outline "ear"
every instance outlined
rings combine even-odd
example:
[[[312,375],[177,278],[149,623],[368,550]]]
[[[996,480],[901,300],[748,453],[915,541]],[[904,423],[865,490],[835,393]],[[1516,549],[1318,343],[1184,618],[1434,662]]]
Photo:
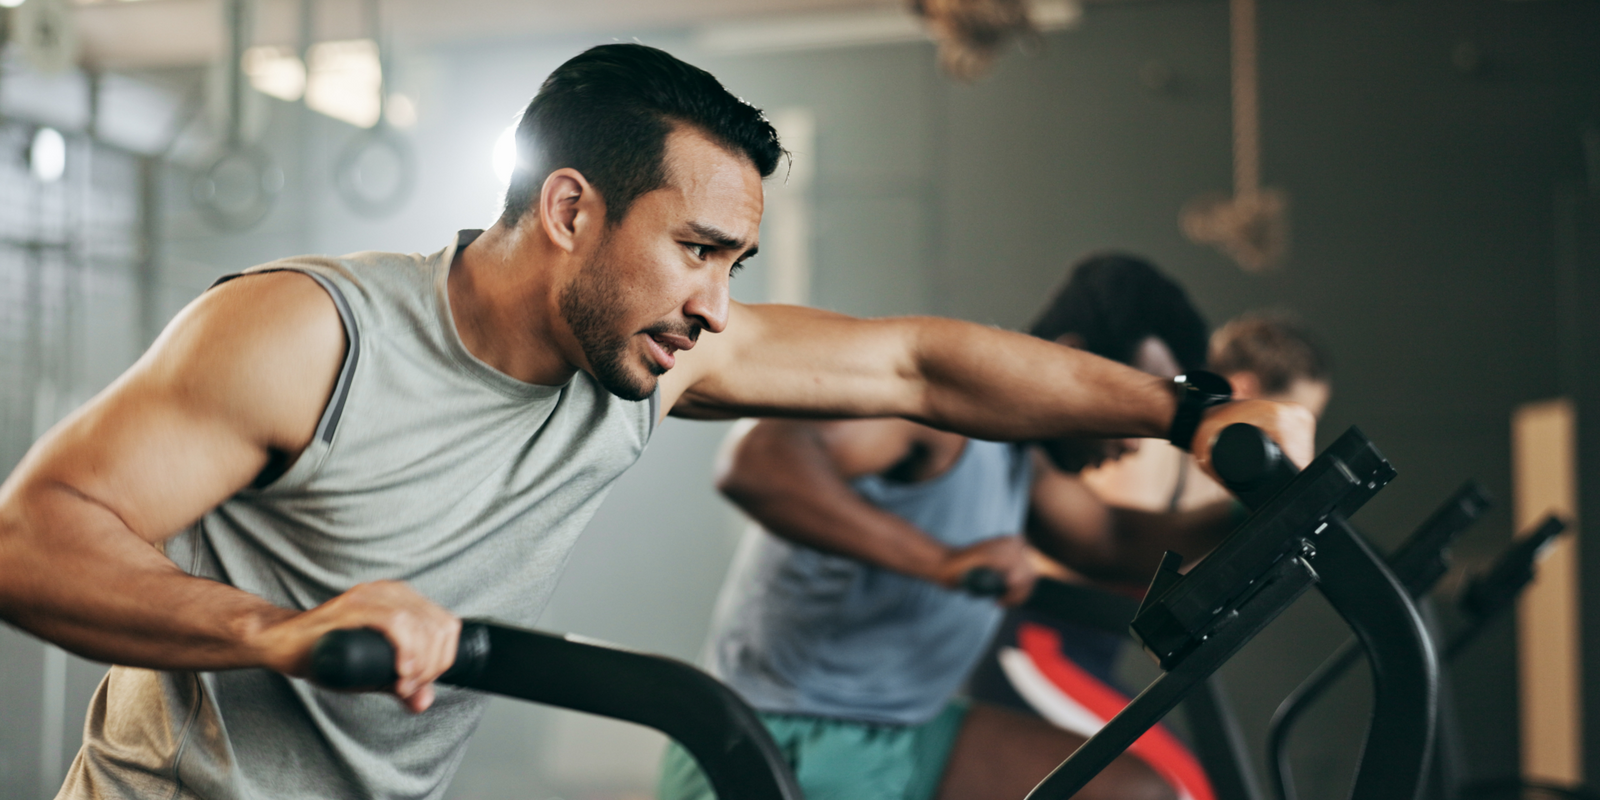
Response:
[[[1232,388],[1234,399],[1256,399],[1261,396],[1260,379],[1253,373],[1246,371],[1239,371],[1226,376]]]
[[[1086,345],[1086,340],[1079,334],[1073,332],[1069,332],[1056,337],[1055,342],[1073,349],[1084,349]]]
[[[575,169],[564,168],[552,172],[543,183],[538,200],[538,222],[551,242],[567,253],[575,252],[579,240],[587,229],[603,223],[605,210],[598,191]]]

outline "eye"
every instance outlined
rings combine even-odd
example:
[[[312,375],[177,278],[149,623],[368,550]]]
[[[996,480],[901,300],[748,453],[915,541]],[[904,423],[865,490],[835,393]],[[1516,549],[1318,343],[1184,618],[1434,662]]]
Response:
[[[705,261],[715,248],[711,245],[696,243],[685,243],[685,246],[697,260]]]

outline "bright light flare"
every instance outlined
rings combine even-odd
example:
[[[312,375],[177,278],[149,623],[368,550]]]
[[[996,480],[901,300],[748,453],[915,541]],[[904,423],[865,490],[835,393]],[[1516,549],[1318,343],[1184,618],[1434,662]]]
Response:
[[[52,183],[60,179],[64,173],[66,158],[66,148],[64,138],[60,132],[50,127],[41,127],[35,133],[28,151],[30,172],[35,179],[43,183]]]
[[[493,149],[492,158],[493,168],[496,176],[502,185],[508,186],[519,161],[519,155],[515,135],[518,124],[513,124],[502,132],[496,141]]]
[[[382,74],[377,44],[369,39],[354,40],[319,42],[311,47],[308,54],[308,75],[305,93],[306,104],[311,109],[362,128],[370,128],[379,120]]]
[[[300,100],[306,90],[307,77],[305,66],[294,52],[287,47],[257,46],[247,50],[242,58],[242,66],[255,90],[290,103]]]

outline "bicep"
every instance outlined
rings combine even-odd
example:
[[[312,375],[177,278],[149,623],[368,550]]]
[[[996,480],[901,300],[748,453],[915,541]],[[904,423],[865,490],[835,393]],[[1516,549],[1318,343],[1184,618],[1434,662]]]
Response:
[[[215,289],[186,309],[145,356],[118,381],[46,435],[19,466],[8,488],[23,493],[60,490],[106,509],[147,542],[163,541],[251,482],[275,452],[297,454],[309,441],[344,356],[344,332],[329,297],[306,276],[287,274],[252,276]]]
[[[909,318],[859,319],[803,306],[733,304],[730,309],[729,327],[722,333],[704,337],[695,350],[680,355],[679,366],[662,378],[663,406],[678,416],[705,418],[772,415],[815,417],[921,416],[921,377],[914,358],[915,323]]]

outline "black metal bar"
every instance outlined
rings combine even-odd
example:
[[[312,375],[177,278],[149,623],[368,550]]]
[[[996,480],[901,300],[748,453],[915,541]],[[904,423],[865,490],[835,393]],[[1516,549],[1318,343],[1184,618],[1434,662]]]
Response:
[[[1299,474],[1259,429],[1243,424],[1226,428],[1212,448],[1212,461],[1222,479],[1255,513],[1186,576],[1176,573],[1178,559],[1169,553],[1155,578],[1132,628],[1146,649],[1168,670],[1203,638],[1208,629],[1272,564],[1299,547],[1329,515],[1349,516],[1392,479],[1395,471],[1357,427],[1350,428]]]
[[[1287,747],[1288,734],[1312,700],[1321,695],[1352,666],[1361,660],[1365,654],[1358,640],[1353,638],[1346,641],[1305,680],[1290,693],[1278,707],[1269,725],[1267,747],[1268,752],[1267,763],[1269,779],[1278,800],[1297,800],[1293,776],[1292,764]]]
[[[1026,800],[1064,800],[1073,796],[1199,685],[1317,581],[1317,573],[1303,560],[1296,557],[1279,560],[1256,583],[1255,592],[1227,615],[1227,619],[1172,669],[1163,673],[1120,712],[1029,793]]]
[[[1566,523],[1552,514],[1546,517],[1536,529],[1525,535],[1517,537],[1486,572],[1471,579],[1462,589],[1458,603],[1462,611],[1476,620],[1487,620],[1511,605],[1534,576],[1534,567],[1547,551],[1554,539],[1566,529]]]
[[[602,716],[651,727],[678,741],[694,756],[722,800],[801,800],[802,795],[791,769],[755,712],[726,686],[691,665],[669,658],[632,651],[607,644],[481,622],[465,622],[456,663],[440,680],[454,685]],[[319,641],[313,653],[313,671],[319,683],[336,688],[369,688],[389,685],[395,680],[393,650],[382,635],[370,629],[332,632]]]
[[[1177,556],[1168,553],[1131,628],[1158,660],[1166,672],[1029,794],[1038,800],[1060,800],[1074,794],[1314,582],[1370,651],[1376,699],[1362,760],[1351,793],[1357,800],[1416,800],[1432,741],[1437,701],[1437,663],[1415,608],[1404,588],[1378,557],[1343,520],[1395,476],[1392,467],[1359,431],[1352,428],[1299,475],[1261,431],[1247,426],[1231,426],[1213,447],[1212,456],[1220,476],[1257,513],[1186,577],[1176,573]]]
[[[1468,481],[1459,488],[1402,543],[1388,560],[1391,571],[1414,599],[1425,595],[1449,569],[1449,548],[1492,504],[1486,492],[1476,481]],[[1357,640],[1351,638],[1280,703],[1269,724],[1267,766],[1271,783],[1278,800],[1297,800],[1291,761],[1287,749],[1289,734],[1310,704],[1320,697],[1364,654]]]
[[[1413,598],[1419,598],[1428,592],[1450,569],[1450,546],[1493,505],[1484,488],[1472,479],[1464,484],[1400,545],[1387,559],[1388,566]]]
[[[1372,671],[1374,692],[1370,727],[1351,796],[1363,800],[1415,800],[1420,792],[1433,742],[1437,717],[1438,663],[1432,642],[1408,593],[1364,540],[1336,515],[1316,540],[1319,590],[1356,633],[1366,651]]]
[[[1213,674],[1184,700],[1184,711],[1192,736],[1194,750],[1212,784],[1213,789],[1219,800],[1258,800],[1263,796],[1248,755],[1249,750],[1219,675]]]
[[[1259,800],[1262,796],[1247,755],[1249,751],[1218,675],[1212,674],[1183,700],[1183,712],[1190,728],[1193,749],[1220,800]],[[1098,589],[1042,578],[1024,605],[1026,609],[1072,624],[1090,627],[1119,636],[1130,636],[1129,626],[1138,609],[1138,603],[1130,598]],[[987,582],[987,577],[967,582],[973,586]]]

